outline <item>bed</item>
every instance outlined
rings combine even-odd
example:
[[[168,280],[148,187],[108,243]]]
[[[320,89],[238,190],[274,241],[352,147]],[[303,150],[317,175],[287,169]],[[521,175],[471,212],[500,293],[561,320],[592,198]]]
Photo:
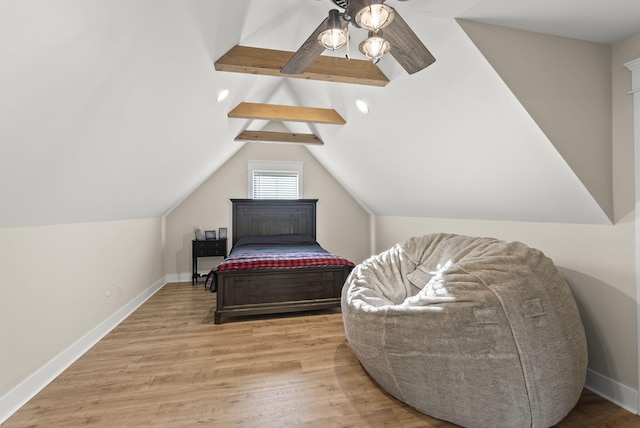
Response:
[[[316,199],[277,200],[232,199],[232,249],[225,261],[212,271],[207,287],[218,293],[214,321],[217,325],[229,318],[234,317],[339,308],[342,288],[348,275],[355,265],[349,260],[330,254],[316,242]]]

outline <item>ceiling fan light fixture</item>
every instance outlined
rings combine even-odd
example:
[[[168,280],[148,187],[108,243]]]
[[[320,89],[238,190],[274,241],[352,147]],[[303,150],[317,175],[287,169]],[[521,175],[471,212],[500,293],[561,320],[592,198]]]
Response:
[[[385,39],[376,33],[370,32],[369,37],[362,42],[359,46],[359,50],[370,60],[375,61],[379,60],[385,53],[389,52],[391,46],[389,42]]]
[[[339,11],[335,9],[329,10],[329,15],[327,23],[327,29],[321,32],[318,36],[318,41],[325,49],[334,51],[345,46],[348,40],[348,33],[346,28],[342,28]]]
[[[376,0],[373,4],[366,6],[356,13],[355,20],[357,25],[370,31],[374,31],[375,32],[388,26],[393,20],[395,16],[394,10],[390,7],[382,3],[382,0]]]
[[[318,40],[325,49],[334,51],[339,49],[346,45],[348,36],[346,31],[339,28],[333,28],[322,31],[318,37]]]

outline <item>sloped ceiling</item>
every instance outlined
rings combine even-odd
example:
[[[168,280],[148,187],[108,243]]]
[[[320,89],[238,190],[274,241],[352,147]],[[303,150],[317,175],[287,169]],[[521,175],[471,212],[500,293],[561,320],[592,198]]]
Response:
[[[611,207],[595,198],[454,18],[464,18],[504,25],[514,22],[529,30],[538,30],[534,22],[519,22],[517,11],[506,14],[512,2],[493,0],[442,0],[401,2],[389,0],[434,54],[438,62],[410,77],[390,58],[383,58],[378,65],[392,82],[384,88],[217,72],[212,63],[235,44],[294,51],[334,5],[327,0],[236,0],[229,2],[198,0],[177,2],[169,0],[96,1],[69,0],[0,1],[0,227],[107,220],[160,216],[171,210],[241,147],[233,138],[244,129],[259,129],[268,124],[228,118],[226,113],[242,101],[333,108],[347,120],[346,126],[316,125],[311,128],[326,144],[308,149],[371,214],[609,224]],[[615,25],[603,25],[623,32],[591,35],[594,41],[610,43],[629,34],[620,22],[631,15],[627,10]],[[354,100],[363,98],[371,107],[367,116],[355,109]],[[285,123],[294,132],[310,132],[306,124]],[[215,102],[218,91],[229,88],[232,93],[222,103]],[[585,2],[573,0],[573,10],[585,10]],[[357,40],[353,40],[351,54],[357,58]],[[542,9],[552,2],[533,2]]]

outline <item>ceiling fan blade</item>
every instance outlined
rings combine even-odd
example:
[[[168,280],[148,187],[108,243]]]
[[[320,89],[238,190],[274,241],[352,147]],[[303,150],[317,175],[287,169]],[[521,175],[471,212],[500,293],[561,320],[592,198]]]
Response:
[[[315,60],[324,51],[324,47],[319,43],[317,39],[320,33],[326,29],[329,18],[326,18],[294,54],[286,64],[281,68],[280,72],[286,74],[302,74]]]
[[[409,74],[413,74],[425,68],[435,62],[435,58],[402,18],[395,9],[395,19],[383,30],[384,38],[390,42],[391,46],[390,53]]]
[[[348,6],[348,0],[332,0],[334,4],[335,4],[343,9],[345,9],[346,10]]]

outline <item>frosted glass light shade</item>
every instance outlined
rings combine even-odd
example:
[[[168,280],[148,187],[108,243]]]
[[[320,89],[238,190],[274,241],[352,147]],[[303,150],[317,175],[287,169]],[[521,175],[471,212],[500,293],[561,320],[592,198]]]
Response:
[[[331,28],[326,30],[325,30],[318,36],[318,40],[325,49],[332,50],[336,50],[342,48],[347,42],[347,38],[348,36],[346,31],[339,28]]]
[[[373,61],[377,61],[381,57],[390,50],[391,47],[389,42],[385,39],[379,36],[374,34],[369,37],[362,42],[359,46],[360,51],[369,59]]]
[[[388,6],[383,4],[373,4],[363,8],[359,11],[357,13],[355,17],[356,23],[361,27],[375,32],[389,25],[393,20],[395,16],[394,10]]]

